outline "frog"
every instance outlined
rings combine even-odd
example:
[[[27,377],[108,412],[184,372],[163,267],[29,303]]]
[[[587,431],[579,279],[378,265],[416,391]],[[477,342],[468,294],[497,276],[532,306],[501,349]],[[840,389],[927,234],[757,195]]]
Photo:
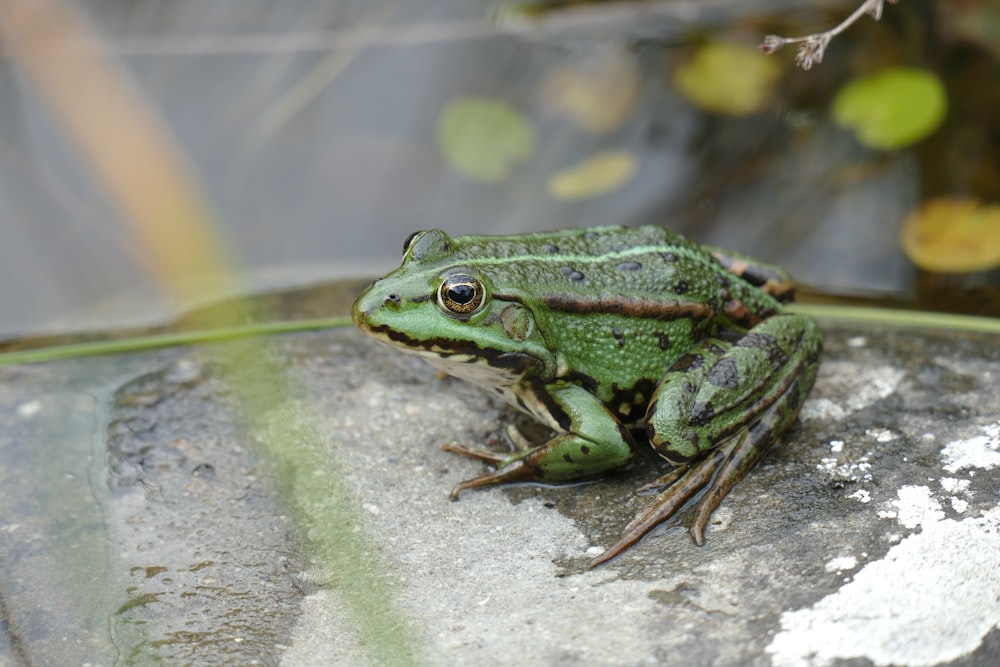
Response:
[[[630,466],[644,440],[670,467],[664,475],[639,489],[654,498],[624,529],[619,539],[588,564],[594,568],[625,552],[661,524],[691,510],[688,531],[695,545],[703,546],[710,516],[732,489],[794,423],[816,377],[823,339],[815,320],[787,309],[796,289],[786,271],[735,252],[696,243],[660,225],[579,228],[518,234],[450,236],[438,229],[415,232],[405,239],[402,264],[371,284],[352,305],[352,320],[360,330],[392,348],[420,356],[442,371],[485,388],[550,429],[552,436],[534,443],[513,428],[507,452],[446,442],[443,449],[486,463],[490,470],[455,485],[450,498],[474,488],[528,482],[554,485],[592,480]]]

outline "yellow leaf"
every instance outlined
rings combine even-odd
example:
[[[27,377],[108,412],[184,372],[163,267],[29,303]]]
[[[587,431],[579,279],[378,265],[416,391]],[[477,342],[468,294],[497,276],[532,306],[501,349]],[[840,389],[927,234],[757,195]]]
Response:
[[[781,60],[766,57],[755,48],[733,44],[710,43],[700,47],[689,61],[676,69],[673,76],[674,84],[682,94],[699,107],[711,112],[738,116],[747,115],[764,109],[781,74]]]
[[[548,182],[548,191],[555,199],[570,200],[577,200],[596,197],[619,188],[631,178],[637,169],[637,160],[629,153],[621,150],[604,152],[569,168],[553,175]]]
[[[554,69],[546,76],[541,89],[541,97],[546,106],[568,116],[583,130],[592,134],[604,134],[619,128],[628,120],[635,108],[639,96],[640,82],[634,59],[625,53],[600,51],[601,55],[585,58],[573,68],[563,67]]]
[[[1000,266],[1000,205],[993,204],[987,205],[972,198],[937,198],[924,203],[919,210],[909,217],[901,228],[900,237],[901,246],[912,261],[921,268],[937,272],[964,273],[988,269]]]

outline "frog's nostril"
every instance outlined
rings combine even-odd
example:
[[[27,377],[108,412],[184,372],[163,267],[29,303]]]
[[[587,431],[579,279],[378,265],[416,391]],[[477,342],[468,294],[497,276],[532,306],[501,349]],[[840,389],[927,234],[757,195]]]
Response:
[[[399,295],[395,293],[391,293],[386,296],[386,301],[396,304],[400,303],[401,299]]]

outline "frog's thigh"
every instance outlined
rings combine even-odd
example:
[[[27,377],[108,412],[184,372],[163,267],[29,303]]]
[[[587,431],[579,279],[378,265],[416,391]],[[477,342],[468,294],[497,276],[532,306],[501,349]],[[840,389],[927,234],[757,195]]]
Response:
[[[651,401],[647,415],[647,425],[651,443],[660,455],[676,465],[690,461],[712,449],[744,427],[754,424],[768,408],[778,403],[781,409],[770,421],[770,433],[777,434],[792,423],[814,379],[820,350],[820,336],[816,325],[809,317],[793,314],[780,314],[763,321],[734,342],[715,339],[703,340],[664,375]]]
[[[630,462],[634,454],[634,442],[630,433],[612,413],[592,394],[575,384],[546,389],[546,401],[550,404],[549,412],[566,432],[559,434],[540,447],[519,458],[537,471],[539,479],[547,481],[565,481],[589,478],[621,467]]]

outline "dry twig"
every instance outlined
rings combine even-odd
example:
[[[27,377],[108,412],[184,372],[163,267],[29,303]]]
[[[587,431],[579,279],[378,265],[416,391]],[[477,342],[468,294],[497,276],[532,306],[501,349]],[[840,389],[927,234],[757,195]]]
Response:
[[[767,35],[759,47],[765,54],[769,55],[788,44],[796,43],[800,44],[796,57],[796,64],[806,70],[821,62],[826,48],[832,39],[858,20],[863,14],[870,14],[877,22],[881,17],[885,0],[865,0],[848,18],[830,30],[799,37],[784,37],[776,35]],[[894,5],[898,0],[887,0]]]

